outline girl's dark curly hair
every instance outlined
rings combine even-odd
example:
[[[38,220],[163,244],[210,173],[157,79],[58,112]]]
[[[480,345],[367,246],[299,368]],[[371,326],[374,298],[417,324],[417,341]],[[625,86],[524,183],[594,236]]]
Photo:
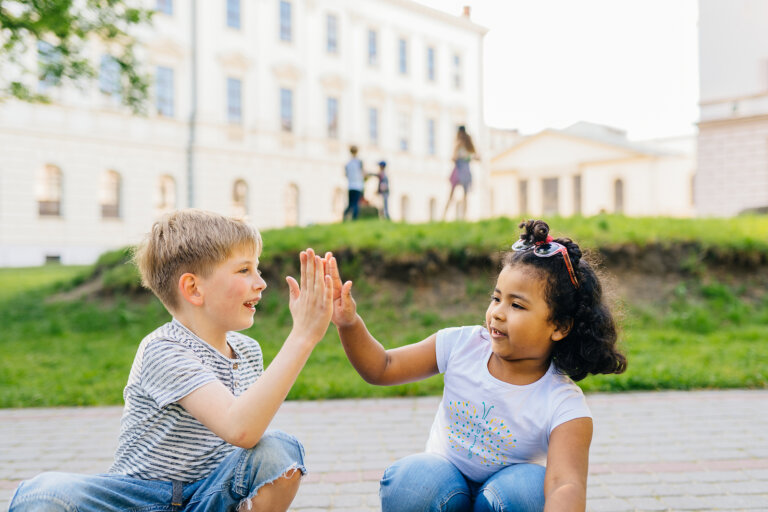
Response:
[[[617,348],[618,333],[614,317],[604,300],[602,286],[591,265],[582,258],[582,252],[578,245],[569,238],[558,238],[553,240],[567,249],[579,286],[573,286],[562,254],[545,257],[536,256],[532,250],[509,251],[502,260],[503,267],[523,265],[534,267],[546,277],[545,295],[551,313],[550,321],[562,328],[570,328],[568,335],[553,344],[552,360],[559,372],[566,374],[577,382],[590,374],[618,374],[624,372],[627,366],[626,358]],[[525,231],[519,237],[528,243],[546,242],[549,234],[549,226],[542,220],[528,220],[518,226]]]

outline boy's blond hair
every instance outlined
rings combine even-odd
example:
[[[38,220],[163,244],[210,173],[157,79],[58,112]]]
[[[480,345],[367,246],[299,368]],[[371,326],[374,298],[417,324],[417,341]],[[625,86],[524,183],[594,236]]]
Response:
[[[143,285],[151,290],[168,309],[174,309],[180,304],[177,290],[179,278],[185,273],[191,273],[206,277],[237,250],[242,249],[253,250],[258,256],[262,249],[262,241],[259,231],[242,219],[227,217],[216,213],[194,209],[184,209],[169,214],[157,221],[141,243],[135,249],[133,259],[139,270]]]

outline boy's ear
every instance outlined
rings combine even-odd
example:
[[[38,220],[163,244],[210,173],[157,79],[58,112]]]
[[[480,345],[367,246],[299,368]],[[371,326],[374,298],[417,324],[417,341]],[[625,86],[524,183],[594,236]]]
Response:
[[[551,336],[551,341],[559,341],[565,338],[569,333],[573,326],[573,319],[567,325],[563,326],[556,325],[554,330]]]
[[[201,306],[203,303],[203,293],[199,286],[199,281],[196,275],[191,273],[185,273],[180,276],[178,286],[181,297],[186,301],[195,306]]]

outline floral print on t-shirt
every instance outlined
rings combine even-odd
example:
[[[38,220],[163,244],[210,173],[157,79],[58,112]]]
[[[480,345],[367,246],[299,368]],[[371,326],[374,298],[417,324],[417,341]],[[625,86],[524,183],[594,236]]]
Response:
[[[487,466],[502,465],[507,464],[506,450],[515,447],[516,440],[514,435],[501,419],[494,417],[490,414],[494,406],[482,402],[482,411],[468,401],[449,401],[448,406],[451,423],[446,427],[449,431],[448,437],[451,448],[459,452],[464,452],[469,460],[476,456],[480,463]]]

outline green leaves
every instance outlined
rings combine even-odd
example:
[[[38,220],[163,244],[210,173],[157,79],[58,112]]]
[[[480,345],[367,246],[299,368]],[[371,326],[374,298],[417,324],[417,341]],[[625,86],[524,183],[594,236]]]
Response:
[[[130,32],[139,25],[150,23],[153,12],[140,7],[139,0],[89,0],[84,4],[70,0],[0,0],[0,40],[5,41],[0,48],[0,60],[3,64],[5,78],[0,77],[0,100],[11,97],[30,102],[50,102],[47,89],[71,83],[81,88],[92,81],[97,74],[94,65],[89,59],[87,47],[93,40],[99,40],[120,64],[120,82],[119,92],[123,103],[136,113],[145,112],[150,80],[148,75],[142,72],[134,54],[135,41]],[[23,56],[36,50],[38,65],[34,70],[25,66]],[[38,79],[45,84],[41,91],[37,85]]]

